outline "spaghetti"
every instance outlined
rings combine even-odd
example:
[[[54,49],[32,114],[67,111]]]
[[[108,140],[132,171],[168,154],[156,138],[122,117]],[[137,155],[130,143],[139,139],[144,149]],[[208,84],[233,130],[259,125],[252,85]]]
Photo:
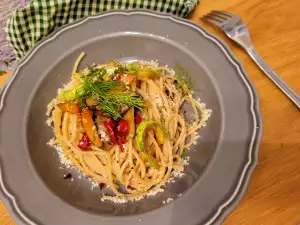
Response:
[[[80,59],[76,61],[71,81],[61,90],[53,102],[49,105],[54,127],[55,142],[63,151],[65,155],[72,163],[76,167],[95,181],[106,185],[114,192],[115,196],[102,195],[103,200],[117,198],[128,200],[137,200],[145,196],[158,191],[176,172],[182,172],[184,168],[184,153],[195,143],[196,133],[200,128],[204,127],[211,113],[205,106],[193,97],[192,83],[187,73],[181,68],[176,72],[166,66],[160,66],[152,62],[138,62],[123,64],[113,61],[106,64],[89,67],[77,73],[77,68],[84,54],[80,54]],[[194,120],[189,124],[180,109],[185,102],[191,104],[194,111]]]

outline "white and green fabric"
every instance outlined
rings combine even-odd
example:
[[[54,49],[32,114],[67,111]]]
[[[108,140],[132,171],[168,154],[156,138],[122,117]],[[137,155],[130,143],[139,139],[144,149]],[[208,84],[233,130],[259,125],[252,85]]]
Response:
[[[7,25],[7,31],[8,39],[14,51],[15,55],[19,58],[23,57],[36,43],[62,25],[67,24],[80,19],[85,16],[92,15],[106,11],[116,9],[126,9],[141,8],[159,11],[169,13],[181,17],[186,17],[194,8],[198,4],[199,0],[32,0],[29,4],[22,8],[15,11],[9,19]]]

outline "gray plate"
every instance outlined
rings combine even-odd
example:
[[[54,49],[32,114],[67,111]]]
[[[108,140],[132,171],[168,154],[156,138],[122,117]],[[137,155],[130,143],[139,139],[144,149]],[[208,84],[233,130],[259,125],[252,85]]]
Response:
[[[216,38],[194,23],[167,15],[152,13],[145,11],[115,11],[91,17],[62,28],[36,46],[22,61],[2,93],[0,109],[1,124],[0,128],[1,170],[0,185],[3,199],[14,218],[20,224],[71,225],[80,225],[84,224],[111,225],[155,224],[164,225],[220,224],[238,203],[244,193],[251,174],[257,162],[257,155],[262,133],[261,119],[258,109],[258,97],[243,69],[223,42]],[[179,180],[174,184],[166,185],[165,192],[138,202],[121,205],[100,201],[98,189],[92,191],[89,182],[84,179],[78,179],[77,174],[73,171],[74,182],[62,179],[65,170],[59,169],[60,165],[55,151],[45,144],[52,136],[52,131],[45,124],[45,112],[47,104],[56,94],[57,89],[69,79],[74,61],[82,50],[88,54],[81,64],[81,68],[92,63],[101,63],[113,59],[126,60],[130,59],[155,60],[174,67],[177,62],[189,70],[195,82],[196,94],[213,110],[213,114],[206,128],[200,131],[201,140],[189,153],[192,163],[185,169],[186,176]],[[175,198],[170,204],[162,204],[168,197]],[[181,192],[182,196],[177,198]]]

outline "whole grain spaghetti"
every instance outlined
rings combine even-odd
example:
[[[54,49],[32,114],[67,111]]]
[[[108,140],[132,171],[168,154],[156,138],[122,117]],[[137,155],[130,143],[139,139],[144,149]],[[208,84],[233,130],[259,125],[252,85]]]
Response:
[[[184,158],[186,152],[195,142],[197,131],[205,125],[211,113],[205,106],[193,97],[193,87],[191,79],[187,72],[180,65],[176,71],[166,66],[160,66],[154,62],[143,62],[139,61],[123,64],[116,61],[111,61],[106,64],[90,66],[78,72],[78,65],[84,56],[84,52],[76,62],[73,71],[71,81],[60,90],[57,97],[49,104],[47,112],[53,122],[55,137],[54,144],[60,148],[72,165],[78,168],[95,181],[104,184],[114,192],[113,196],[103,195],[101,200],[111,200],[115,198],[126,200],[137,200],[145,196],[158,191],[174,174],[183,172],[186,163]],[[192,122],[187,121],[180,108],[185,103],[192,105],[194,118]]]

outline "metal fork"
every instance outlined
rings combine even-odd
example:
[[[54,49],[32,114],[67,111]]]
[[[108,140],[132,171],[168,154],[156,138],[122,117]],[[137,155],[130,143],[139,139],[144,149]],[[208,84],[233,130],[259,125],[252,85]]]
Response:
[[[271,79],[277,87],[289,97],[292,102],[300,109],[300,98],[287,84],[287,83],[282,80],[263,60],[259,55],[252,44],[249,32],[247,26],[241,19],[241,18],[231,13],[223,11],[215,11],[215,10],[204,16],[202,18],[204,21],[217,26],[231,39],[239,44],[249,55],[252,59],[267,76],[267,77]]]

